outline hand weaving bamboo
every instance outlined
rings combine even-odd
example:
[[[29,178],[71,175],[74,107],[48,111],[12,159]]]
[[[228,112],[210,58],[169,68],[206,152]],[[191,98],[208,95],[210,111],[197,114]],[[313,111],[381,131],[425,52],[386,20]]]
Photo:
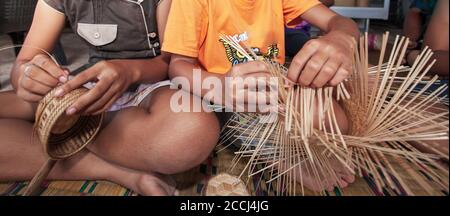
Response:
[[[383,46],[378,66],[369,68],[367,35],[361,39],[355,51],[354,70],[350,79],[336,87],[327,87],[320,89],[307,88],[296,85],[292,87],[279,89],[279,103],[285,107],[278,112],[279,118],[269,123],[261,121],[261,115],[253,113],[235,113],[224,129],[221,141],[224,148],[241,142],[240,150],[236,152],[235,164],[241,160],[248,160],[247,165],[240,177],[264,174],[269,176],[269,183],[274,187],[279,195],[288,195],[305,194],[303,176],[312,176],[321,187],[327,179],[338,180],[337,171],[332,168],[331,163],[339,163],[350,172],[360,176],[370,176],[380,192],[386,187],[399,192],[400,188],[408,195],[414,195],[409,185],[405,183],[405,178],[411,178],[422,188],[430,194],[433,186],[448,193],[448,170],[438,164],[436,160],[442,158],[448,160],[448,156],[428,143],[440,140],[448,140],[448,109],[441,109],[437,114],[428,110],[436,105],[449,103],[441,95],[447,92],[448,86],[443,86],[433,91],[429,88],[439,77],[429,79],[425,76],[435,62],[429,63],[433,52],[426,47],[412,67],[401,66],[409,42],[407,38],[396,37],[393,48],[387,63],[382,63],[385,59],[389,33],[383,35]],[[338,126],[335,113],[331,102],[334,97],[346,111],[350,124],[350,132],[346,135],[342,134]],[[287,69],[275,62],[266,61],[270,67],[272,75],[279,78],[280,86],[285,86]],[[242,46],[231,37],[221,36],[224,40],[252,60],[258,60],[251,50]],[[422,153],[412,146],[412,142],[420,143],[434,150],[434,155]],[[319,117],[319,128],[313,128],[313,118],[315,112]],[[393,164],[397,165],[410,176],[400,175]],[[418,90],[419,85],[425,86]],[[318,108],[314,109],[315,102]]]

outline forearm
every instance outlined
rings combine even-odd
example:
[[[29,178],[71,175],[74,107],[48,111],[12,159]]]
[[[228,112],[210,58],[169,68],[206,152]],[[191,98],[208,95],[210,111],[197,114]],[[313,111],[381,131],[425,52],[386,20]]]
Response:
[[[411,41],[417,42],[420,38],[421,30],[422,29],[421,25],[422,21],[421,20],[420,13],[415,11],[410,11],[407,15],[406,19],[405,20],[403,31],[404,36],[408,37]]]
[[[424,46],[428,46],[430,48],[434,51],[434,56],[431,58],[437,60],[435,66],[431,69],[431,73],[446,77],[450,76],[449,75],[449,67],[448,62],[449,54],[448,56],[449,44],[449,10],[448,1],[443,0],[439,1],[438,5],[428,26],[428,28],[424,37]]]
[[[170,59],[170,55],[165,53],[157,57],[151,59],[133,60],[110,60],[110,62],[117,64],[122,68],[128,71],[132,77],[132,81],[134,84],[153,83],[159,82],[168,79],[168,71]]]
[[[360,36],[360,32],[358,27],[354,21],[348,18],[339,15],[335,15],[331,20],[328,25],[328,27],[326,31],[327,33],[336,32],[342,32],[353,37],[358,41]]]
[[[20,69],[22,65],[31,61],[36,56],[40,54],[46,55],[45,54],[52,51],[56,41],[58,40],[61,33],[64,28],[66,19],[64,15],[49,6],[43,1],[37,1],[36,7],[32,24],[27,34],[27,36],[11,72],[11,82],[15,90],[17,91],[19,78],[21,71]]]
[[[176,81],[176,79],[180,78],[188,80],[188,84],[181,85],[181,89],[189,92],[204,99],[212,102],[216,104],[221,104],[225,103],[217,97],[211,99],[211,91],[214,89],[202,88],[202,84],[204,80],[209,79],[214,79],[218,80],[222,84],[222,88],[218,90],[222,93],[224,92],[224,88],[223,84],[225,79],[225,75],[214,73],[210,73],[203,69],[200,65],[190,62],[183,60],[176,60],[171,62],[169,70],[169,76],[172,81]],[[217,95],[219,92],[218,92],[213,95]],[[198,77],[199,74],[202,77]]]
[[[318,28],[327,34],[336,32],[340,32],[350,36],[358,40],[360,36],[359,28],[354,21],[348,18],[342,16],[336,13],[323,5],[317,5],[304,13],[298,19],[304,20],[308,22],[312,25]],[[343,37],[342,39],[348,40],[348,37]],[[298,21],[297,19],[293,21]]]

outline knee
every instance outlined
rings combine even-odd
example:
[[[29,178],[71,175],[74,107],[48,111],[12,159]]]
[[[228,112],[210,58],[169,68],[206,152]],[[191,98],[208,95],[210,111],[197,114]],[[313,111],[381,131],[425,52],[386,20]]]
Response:
[[[217,119],[214,113],[186,113],[173,119],[177,122],[171,128],[166,135],[166,141],[163,148],[161,148],[159,153],[160,155],[158,164],[156,171],[163,174],[174,174],[186,171],[195,167],[205,161],[217,145],[220,134],[220,127]]]
[[[220,128],[218,120],[214,113],[200,112],[173,112],[170,106],[170,99],[176,91],[168,89],[160,89],[152,98],[149,103],[148,119],[143,119],[143,124],[139,124],[139,130],[144,130],[148,133],[138,135],[139,140],[143,140],[142,146],[144,151],[137,153],[142,156],[140,161],[144,161],[146,167],[153,171],[164,174],[174,174],[189,170],[197,166],[205,160],[210,155],[217,143],[220,135]],[[192,97],[189,93],[187,96]]]

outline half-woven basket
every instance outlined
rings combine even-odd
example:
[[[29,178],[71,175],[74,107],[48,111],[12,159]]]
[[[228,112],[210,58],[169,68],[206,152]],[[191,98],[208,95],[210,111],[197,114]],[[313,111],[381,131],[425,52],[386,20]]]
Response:
[[[250,196],[250,194],[245,183],[238,177],[225,173],[223,173],[214,177],[208,181],[205,189],[204,194],[206,196]]]
[[[104,114],[93,116],[67,116],[66,111],[75,101],[89,90],[81,88],[73,91],[62,97],[55,97],[55,90],[52,91],[41,100],[37,109],[34,133],[44,148],[44,150],[48,157],[48,160],[39,171],[30,183],[24,195],[33,195],[46,178],[57,161],[69,158],[84,149],[88,144],[94,140],[101,128]]]
[[[87,89],[81,88],[83,89],[77,89],[60,98],[54,96],[54,91],[50,92],[40,103],[37,110],[36,118],[35,131],[49,158],[56,160],[65,159],[79,152],[93,140],[100,130],[103,117],[103,115],[91,116],[68,116],[65,114],[67,109],[80,97],[87,92]]]

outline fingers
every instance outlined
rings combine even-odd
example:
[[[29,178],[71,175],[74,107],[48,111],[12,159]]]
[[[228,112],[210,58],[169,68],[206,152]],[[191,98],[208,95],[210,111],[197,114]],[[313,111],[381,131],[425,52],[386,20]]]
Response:
[[[267,64],[261,61],[254,61],[234,66],[230,71],[231,81],[227,81],[228,90],[233,93],[230,99],[234,102],[234,107],[240,112],[248,111],[261,112],[269,112],[270,108],[268,105],[272,101],[277,101],[278,97],[274,98],[272,97],[270,92],[274,92],[274,83],[269,82],[272,77]]]
[[[47,86],[33,80],[28,78],[25,78],[20,80],[21,85],[25,90],[30,92],[31,93],[43,96],[44,95],[51,91],[52,89],[51,87]]]
[[[78,100],[74,102],[71,107],[67,109],[67,115],[73,115],[79,113],[87,107],[92,104],[98,99],[103,97],[110,87],[111,82],[101,81],[99,82],[98,82],[96,86],[78,99]]]
[[[269,68],[267,64],[261,61],[253,61],[247,63],[241,64],[234,66],[231,70],[231,75],[234,77],[244,77],[250,75],[254,73],[263,73],[270,74],[269,72]]]
[[[245,74],[241,76],[240,77],[240,78],[245,79],[265,79],[269,80],[272,76],[272,75],[266,72],[256,72],[249,74]]]
[[[90,112],[90,114],[95,115],[100,115],[102,113],[106,111],[113,106],[113,105],[118,99],[117,95],[116,97],[112,97],[104,106],[99,109],[95,110]]]
[[[268,92],[249,91],[248,89],[241,89],[236,92],[235,100],[233,100],[237,103],[248,104],[268,104],[268,102],[276,100],[277,102],[278,98],[275,93],[274,95]]]
[[[111,100],[114,102],[115,102],[116,98],[115,96],[118,91],[111,86],[101,98],[96,100],[96,101],[89,106],[90,107],[86,109],[85,114],[91,114],[100,111],[104,111],[104,107],[106,107],[109,102],[110,104]]]
[[[350,75],[352,70],[352,66],[348,66],[342,65],[337,71],[336,73],[329,83],[329,85],[334,86],[336,86],[345,81]]]
[[[316,76],[312,82],[311,87],[317,88],[321,88],[328,84],[330,80],[332,80],[335,76],[336,72],[340,69],[341,63],[337,61],[333,61],[332,59],[329,59],[324,65],[317,76]]]
[[[336,86],[348,78],[352,71],[353,57],[354,52],[353,47],[353,39],[349,42],[346,40],[350,37],[345,36],[345,38],[336,34],[329,34],[321,38],[309,41],[305,46],[295,57],[288,71],[288,79],[303,86],[318,88],[328,85]]]
[[[348,175],[344,175],[343,178],[346,182],[350,184],[354,183],[356,179],[355,180],[355,176],[350,174],[346,174]]]
[[[34,57],[31,62],[33,64],[50,74],[50,75],[56,79],[60,80],[61,79],[62,81],[65,77],[67,80],[67,76],[70,74],[65,70],[64,70],[57,65],[51,58],[46,55],[43,54],[39,54]]]
[[[103,61],[98,63],[80,74],[60,87],[59,89],[55,91],[55,95],[60,97],[65,95],[67,93],[79,88],[85,84],[91,82],[96,82],[95,86],[71,105],[66,111],[66,115],[72,115],[84,112],[83,114],[90,114],[94,112],[99,112],[104,110],[114,102],[123,92],[129,85],[126,76],[119,77],[120,73],[107,62]]]
[[[251,91],[247,89],[242,89],[237,91],[234,98],[235,106],[237,112],[256,112],[265,113],[273,111],[276,111],[277,107],[278,97],[276,94],[272,94],[268,92]]]
[[[60,97],[64,96],[65,94],[74,90],[78,88],[91,81],[97,80],[98,78],[98,72],[95,68],[91,68],[76,76],[71,80],[67,82],[63,85],[56,91],[55,92],[55,96]]]
[[[301,73],[299,78],[297,82],[301,85],[304,86],[309,86],[311,85],[313,81],[322,69],[322,68],[328,60],[329,56],[327,53],[323,52],[318,52],[308,61],[305,67]]]
[[[44,73],[39,69],[30,65],[28,66],[22,66],[29,68],[24,70],[23,76],[20,77],[19,81],[20,89],[36,95],[42,96],[44,95],[51,90],[50,86],[42,83],[52,84],[52,77],[48,78],[49,75],[46,77],[45,73]],[[40,81],[35,81],[37,80],[42,80]],[[37,73],[35,72],[38,71]]]
[[[20,69],[22,72],[19,82],[20,97],[25,100],[33,102],[37,102],[44,97],[43,96],[49,92],[60,83],[63,83],[67,81],[68,72],[63,70],[46,55],[37,55],[28,63],[21,65]]]
[[[293,82],[297,83],[299,79],[301,73],[307,63],[316,52],[318,49],[319,45],[316,41],[312,40],[306,44],[294,58],[288,70],[288,78]]]
[[[25,77],[26,77],[40,83],[49,87],[53,87],[57,86],[60,81],[57,79],[53,77],[45,71],[38,67],[32,64],[25,64],[21,66]]]
[[[233,81],[233,86],[237,89],[243,88],[255,91],[275,91],[279,90],[277,88],[278,82],[274,81],[271,80],[271,78],[263,77],[249,77],[244,79],[240,79]]]
[[[249,77],[245,79],[238,78],[234,78],[228,88],[228,91],[234,93],[233,95],[234,101],[238,101],[244,103],[256,103],[257,99],[266,98],[273,97],[278,97],[278,91],[277,87],[278,83],[277,82],[273,83],[271,80],[264,77],[256,78],[258,77]]]

